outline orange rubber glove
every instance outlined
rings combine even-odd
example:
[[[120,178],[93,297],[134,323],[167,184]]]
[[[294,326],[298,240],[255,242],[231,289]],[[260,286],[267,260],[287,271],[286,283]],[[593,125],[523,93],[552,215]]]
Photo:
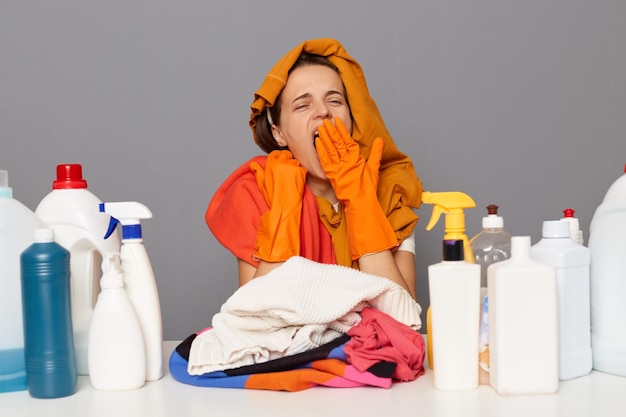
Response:
[[[318,130],[320,140],[316,140],[316,147],[322,167],[331,183],[338,199],[344,204],[347,224],[347,230],[351,253],[353,260],[358,259],[364,255],[378,252],[395,247],[398,243],[395,233],[379,203],[376,194],[383,143],[381,138],[377,138],[373,143],[369,158],[367,163],[361,154],[358,146],[339,117],[334,119],[335,125],[329,120],[324,120],[324,124]]]
[[[264,170],[256,161],[249,165],[255,176],[257,184],[269,206],[269,210],[262,215],[256,241],[253,259],[271,262],[279,262],[300,254],[300,226],[303,194],[306,180],[306,171],[297,160],[293,158],[291,152],[284,150],[275,150],[268,155]]]

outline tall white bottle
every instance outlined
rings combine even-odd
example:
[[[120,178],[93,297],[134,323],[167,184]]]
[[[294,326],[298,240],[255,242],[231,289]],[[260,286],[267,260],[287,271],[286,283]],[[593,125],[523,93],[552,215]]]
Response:
[[[626,377],[626,215],[626,173],[611,185],[602,202],[597,208],[591,221],[588,245],[591,252],[591,322],[592,328],[591,337],[593,357],[593,368],[600,371]]]
[[[558,331],[556,274],[554,268],[530,258],[530,236],[513,236],[511,242],[511,259],[490,265],[488,271],[490,370],[490,384],[500,395],[553,393],[558,391],[559,376],[558,355]]]
[[[111,215],[111,224],[109,230],[114,230],[118,222],[122,224],[121,268],[127,292],[136,312],[142,328],[146,353],[146,381],[154,381],[160,379],[163,374],[162,335],[162,321],[159,297],[155,278],[151,263],[143,242],[140,220],[152,218],[152,214],[148,208],[139,202],[108,202],[100,204],[100,211],[105,212]]]
[[[80,375],[88,375],[87,352],[87,345],[90,324],[96,298],[99,292],[99,282],[102,275],[101,262],[107,255],[119,253],[120,241],[117,232],[107,240],[103,239],[108,227],[110,216],[97,210],[101,201],[87,188],[87,182],[82,175],[82,166],[78,164],[61,164],[56,167],[57,178],[52,185],[53,190],[41,200],[35,211],[48,227],[52,228],[57,242],[70,252],[70,277],[72,321],[77,370]]]
[[[146,381],[145,352],[144,341],[141,327],[134,308],[124,287],[123,277],[119,267],[119,254],[107,257],[103,262],[104,274],[100,282],[101,290],[94,309],[89,333],[88,346],[88,361],[89,377],[94,388],[100,390],[123,390],[136,389],[142,387]]]
[[[464,261],[463,240],[443,240],[443,261],[428,267],[429,290],[430,294],[431,324],[430,337],[432,337],[433,359],[436,364],[434,371],[434,385],[436,389],[453,391],[474,389],[478,387],[480,287],[480,265]]]
[[[557,220],[543,222],[542,239],[536,244],[531,247],[530,257],[553,267],[556,272],[558,303],[559,351],[559,380],[567,380],[586,375],[592,370],[591,332],[590,303],[590,253],[589,249],[571,240],[569,223]]]

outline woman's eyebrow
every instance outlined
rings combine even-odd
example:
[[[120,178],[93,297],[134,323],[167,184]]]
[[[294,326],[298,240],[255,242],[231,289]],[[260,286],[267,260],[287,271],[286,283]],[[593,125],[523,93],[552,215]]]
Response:
[[[311,94],[309,93],[305,93],[301,95],[296,97],[292,100],[292,103],[294,103],[299,100],[306,98],[310,98],[311,96]]]

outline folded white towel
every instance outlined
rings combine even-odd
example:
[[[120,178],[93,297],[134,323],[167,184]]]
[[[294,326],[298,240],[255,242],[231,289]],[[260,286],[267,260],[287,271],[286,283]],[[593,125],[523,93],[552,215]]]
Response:
[[[306,351],[333,340],[360,321],[359,311],[369,305],[382,311],[399,321],[417,330],[421,327],[420,315],[421,308],[404,289],[391,280],[338,265],[320,264],[301,257],[292,257],[282,265],[264,276],[256,278],[238,289],[226,302],[212,320],[212,329],[199,335],[192,343],[188,365],[188,374],[195,375],[244,366]]]

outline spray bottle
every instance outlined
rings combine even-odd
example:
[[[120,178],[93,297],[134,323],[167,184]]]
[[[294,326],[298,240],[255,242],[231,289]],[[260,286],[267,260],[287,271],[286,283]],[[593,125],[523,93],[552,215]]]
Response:
[[[425,229],[431,230],[442,213],[446,214],[445,228],[446,232],[443,241],[443,261],[428,267],[431,320],[428,339],[430,346],[429,353],[436,362],[434,381],[435,388],[446,390],[458,390],[473,389],[478,386],[479,355],[480,265],[476,264],[465,231],[465,218],[463,209],[475,207],[474,201],[465,194],[457,192],[431,193],[426,191],[423,195],[423,202],[434,205],[432,218]]]
[[[120,267],[120,255],[117,253],[105,256],[102,263],[103,275],[100,282],[101,291],[96,302],[90,326],[88,349],[88,365],[90,381],[94,388],[100,390],[127,390],[140,388],[144,385],[146,378],[146,352],[140,323],[135,310],[124,287],[124,282]]]
[[[162,353],[162,322],[159,298],[154,272],[143,242],[140,220],[152,218],[152,213],[146,206],[137,202],[108,202],[100,204],[100,212],[107,213],[111,216],[109,227],[105,239],[113,233],[118,223],[122,223],[122,245],[120,250],[121,262],[121,268],[127,292],[136,311],[143,331],[146,354],[146,381],[154,381],[159,379],[163,376]]]

